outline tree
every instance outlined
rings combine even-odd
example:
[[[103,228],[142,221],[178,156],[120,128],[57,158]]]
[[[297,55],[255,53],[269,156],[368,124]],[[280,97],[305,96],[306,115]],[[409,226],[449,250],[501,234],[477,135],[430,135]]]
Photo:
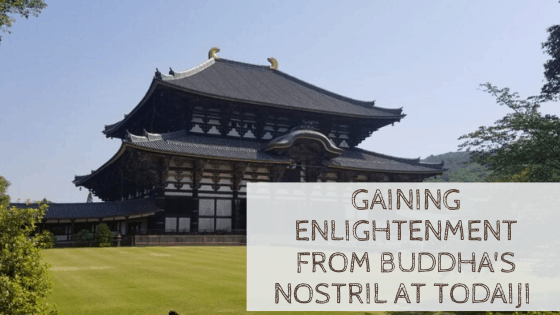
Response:
[[[468,140],[460,145],[460,149],[472,149],[475,154],[475,161],[488,165],[493,173],[487,178],[492,181],[523,181],[556,182],[560,181],[560,142],[559,138],[560,124],[558,117],[549,115],[542,115],[538,110],[542,102],[560,100],[560,25],[553,25],[546,30],[549,34],[547,41],[542,44],[542,50],[551,57],[544,65],[544,74],[546,82],[541,89],[540,95],[520,100],[518,93],[513,93],[507,88],[499,89],[489,83],[483,84],[485,91],[496,97],[498,104],[510,107],[514,111],[496,122],[494,126],[488,127],[482,126],[476,131],[458,138]]]
[[[57,240],[56,236],[51,232],[47,230],[44,230],[43,232],[36,234],[35,239],[39,247],[46,249],[52,248],[56,245]]]
[[[110,247],[111,245],[112,233],[109,227],[104,223],[103,223],[99,225],[98,231],[96,236],[97,238],[99,248],[100,247]]]
[[[4,177],[0,176],[0,207],[8,207],[9,205],[10,199],[6,192],[10,184]]]
[[[44,215],[47,207],[45,203],[36,208],[23,208],[9,207],[9,196],[5,193],[9,183],[0,175],[0,297],[0,305],[2,309],[2,314],[53,314],[57,313],[55,306],[48,303],[46,299],[52,288],[52,283],[48,275],[48,264],[41,262],[41,251],[45,245],[43,241],[47,235],[42,234],[31,236]]]
[[[541,94],[545,100],[558,100],[560,95],[560,25],[554,25],[547,29],[549,36],[546,42],[541,44],[543,51],[552,57],[552,59],[547,60],[544,65],[545,71],[544,71],[546,82],[541,90]]]
[[[9,29],[15,21],[14,14],[19,14],[27,19],[31,15],[38,17],[42,9],[46,8],[47,5],[41,0],[0,0],[0,29],[4,32],[11,33]],[[0,35],[0,43],[2,38]]]
[[[522,100],[517,93],[510,92],[509,88],[500,89],[488,83],[482,85],[488,93],[496,97],[498,104],[509,107],[513,112],[508,114],[490,127],[482,126],[476,131],[460,137],[459,139],[468,139],[458,148],[472,150],[475,162],[486,165],[492,173],[488,177],[488,181],[521,181],[554,182],[560,181],[560,122],[557,116],[542,115],[538,110],[543,99],[542,97],[530,97]]]
[[[76,245],[79,246],[91,246],[91,243],[94,243],[94,235],[90,231],[86,229],[82,229],[71,238],[76,241]]]

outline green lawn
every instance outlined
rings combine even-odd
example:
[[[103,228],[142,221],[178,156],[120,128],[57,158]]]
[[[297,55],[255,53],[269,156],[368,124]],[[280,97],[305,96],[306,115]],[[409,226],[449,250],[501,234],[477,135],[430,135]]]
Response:
[[[197,247],[185,246],[183,247],[132,247],[51,249],[44,251],[44,259],[51,265],[50,272],[56,285],[50,301],[57,304],[61,314],[133,314],[166,315],[171,309],[181,314],[209,314],[224,313],[237,314],[246,313],[246,247]],[[317,312],[295,312],[295,314],[317,314]],[[249,314],[262,314],[265,312],[252,312]],[[344,314],[339,311],[331,314]]]

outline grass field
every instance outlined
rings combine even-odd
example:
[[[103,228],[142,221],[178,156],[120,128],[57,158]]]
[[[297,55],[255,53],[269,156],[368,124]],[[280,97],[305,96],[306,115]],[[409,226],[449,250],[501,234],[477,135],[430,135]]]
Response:
[[[50,301],[57,304],[60,312],[67,315],[82,314],[133,314],[166,315],[171,309],[181,314],[263,314],[259,312],[246,312],[246,247],[203,247],[185,246],[183,247],[130,247],[49,249],[44,252],[44,258],[51,266],[50,270],[55,286]],[[294,312],[294,314],[317,314],[317,312]],[[339,311],[331,314],[344,314]],[[350,314],[365,314],[353,312]]]

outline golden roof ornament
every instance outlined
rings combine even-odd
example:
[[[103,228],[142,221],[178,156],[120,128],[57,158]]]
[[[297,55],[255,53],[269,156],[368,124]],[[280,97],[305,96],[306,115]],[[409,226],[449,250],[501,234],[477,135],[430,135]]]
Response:
[[[274,70],[278,69],[278,62],[275,58],[271,57],[266,59],[271,63],[270,68],[270,69],[274,69]]]
[[[218,60],[219,58],[220,57],[215,54],[221,51],[220,50],[220,49],[216,47],[213,47],[209,50],[208,55],[208,59],[210,59],[215,58],[213,59]]]

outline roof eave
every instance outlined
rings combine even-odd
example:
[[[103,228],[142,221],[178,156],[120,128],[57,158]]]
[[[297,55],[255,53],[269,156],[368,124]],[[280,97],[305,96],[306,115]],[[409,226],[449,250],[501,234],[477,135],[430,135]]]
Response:
[[[112,137],[116,135],[111,135],[112,133],[116,133],[120,127],[132,117],[146,102],[151,96],[155,90],[158,84],[164,81],[153,78],[151,83],[149,89],[141,100],[133,109],[128,115],[125,115],[124,119],[116,123],[104,126],[107,127],[111,127],[102,131],[102,133],[106,135],[106,137]]]
[[[79,179],[75,179],[73,182],[76,187],[82,186],[84,184],[89,180],[94,177],[106,168],[115,162],[125,152],[127,148],[137,149],[142,151],[155,153],[167,155],[179,156],[183,156],[187,157],[208,159],[213,160],[226,160],[242,162],[257,163],[280,164],[290,165],[294,162],[291,160],[276,161],[264,160],[245,159],[233,158],[224,158],[212,156],[201,155],[177,152],[172,152],[161,150],[147,148],[130,142],[123,141],[121,146],[115,155],[109,160],[96,170],[90,174],[86,175],[81,175],[85,178]]]
[[[443,170],[423,171],[411,171],[397,170],[375,169],[367,169],[355,167],[338,165],[334,165],[328,164],[327,167],[336,169],[340,169],[358,171],[378,172],[383,173],[400,174],[404,174],[431,175],[436,175],[440,174],[444,172]]]
[[[112,164],[125,152],[126,148],[129,145],[123,141],[120,148],[119,149],[115,155],[96,170],[91,173],[92,174],[85,175],[80,175],[85,177],[81,179],[75,179],[73,182],[77,188],[78,187],[81,186],[86,182],[104,169]]]
[[[289,106],[285,105],[261,102],[257,102],[234,98],[229,97],[225,97],[203,92],[190,89],[171,83],[171,81],[161,81],[160,84],[178,90],[196,95],[240,103],[257,105],[264,106],[294,110],[294,107]],[[297,108],[297,110],[302,111],[331,115],[343,116],[347,117],[356,118],[375,119],[390,120],[399,121],[407,115],[400,113],[393,116],[372,116],[356,115],[341,113],[336,113],[329,111],[314,110]]]
[[[167,151],[148,148],[131,143],[127,143],[128,146],[134,148],[142,150],[148,152],[158,153],[168,155],[181,156],[197,158],[205,159],[218,160],[227,160],[241,162],[260,163],[281,164],[291,165],[294,162],[291,160],[278,161],[262,160],[246,159],[234,158],[226,158],[213,156],[194,154],[190,153],[176,152],[171,152]]]
[[[102,216],[103,220],[114,220],[119,217],[136,216],[141,216],[143,217],[150,216],[154,215],[159,212],[164,211],[163,209],[158,209],[154,211],[149,211],[136,213],[128,215],[120,215]],[[48,217],[50,218],[45,217],[45,220],[59,220],[68,219],[72,220],[83,219],[87,220],[92,219],[98,219],[101,217],[97,216],[90,216],[86,217]]]
[[[271,107],[293,110],[295,108],[288,106],[279,104],[255,102],[246,100],[220,96],[190,89],[182,87],[172,83],[172,81],[166,81],[153,78],[148,90],[140,102],[135,106],[133,110],[120,121],[113,124],[105,125],[105,129],[101,131],[107,137],[119,137],[116,133],[123,132],[120,128],[138,112],[152,95],[158,85],[168,87],[182,92],[186,92],[194,95],[212,98],[240,103]],[[331,115],[336,115],[353,118],[387,120],[390,122],[398,122],[406,116],[406,114],[402,114],[402,109],[397,109],[401,112],[392,116],[377,116],[357,115],[341,113],[334,113],[330,111],[303,109],[296,109],[302,111],[316,113]],[[375,107],[376,109],[391,110],[380,107]],[[354,104],[357,106],[366,107],[364,106]]]

